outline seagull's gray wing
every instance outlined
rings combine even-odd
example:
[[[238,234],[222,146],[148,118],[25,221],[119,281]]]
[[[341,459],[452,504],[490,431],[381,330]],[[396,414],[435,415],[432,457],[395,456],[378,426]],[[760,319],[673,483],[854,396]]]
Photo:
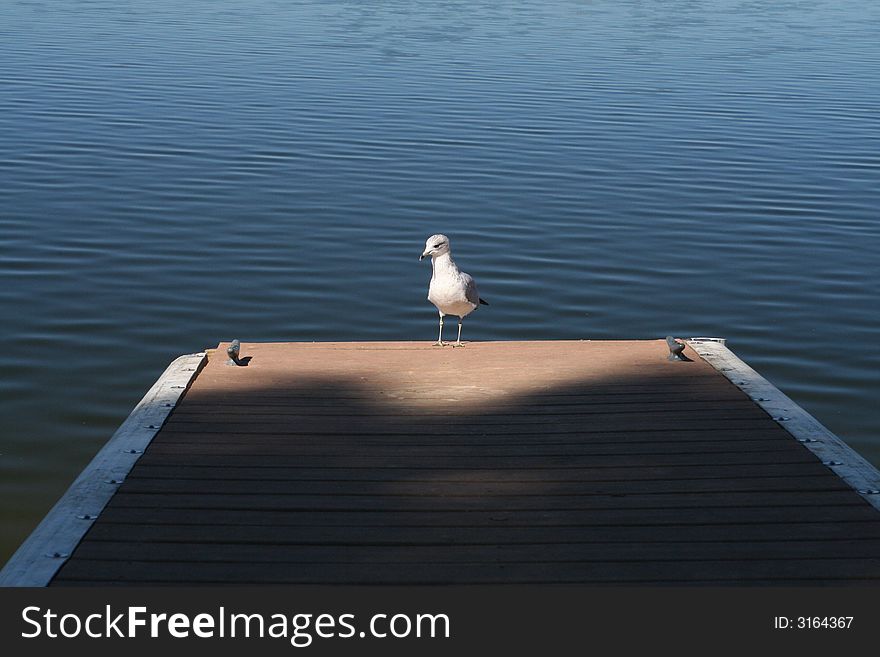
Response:
[[[465,283],[465,296],[468,301],[476,306],[479,305],[480,300],[475,281],[474,281],[473,277],[466,273],[462,273],[462,278]]]

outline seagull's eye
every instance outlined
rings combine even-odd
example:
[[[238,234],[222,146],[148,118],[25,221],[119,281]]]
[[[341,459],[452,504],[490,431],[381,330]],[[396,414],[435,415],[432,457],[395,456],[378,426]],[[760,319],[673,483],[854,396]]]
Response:
[[[439,243],[433,246],[435,247],[432,248],[439,248],[444,245],[442,244],[444,243]]]

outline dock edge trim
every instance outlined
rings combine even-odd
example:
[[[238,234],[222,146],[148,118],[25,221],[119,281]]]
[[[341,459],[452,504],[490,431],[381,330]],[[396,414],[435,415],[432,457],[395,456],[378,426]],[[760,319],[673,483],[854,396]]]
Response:
[[[777,423],[815,455],[827,467],[852,488],[873,507],[880,510],[880,471],[857,452],[781,391],[728,349],[723,338],[690,338],[685,341],[706,361],[749,396],[751,400],[769,414]]]
[[[180,356],[172,362],[106,443],[0,571],[0,587],[46,587],[62,566],[69,558],[129,473],[207,361],[205,352]]]

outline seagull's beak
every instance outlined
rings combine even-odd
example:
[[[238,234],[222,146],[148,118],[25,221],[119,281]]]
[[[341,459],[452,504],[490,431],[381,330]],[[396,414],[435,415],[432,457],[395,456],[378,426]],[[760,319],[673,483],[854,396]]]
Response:
[[[430,254],[426,251],[419,257],[420,262],[421,261]]]

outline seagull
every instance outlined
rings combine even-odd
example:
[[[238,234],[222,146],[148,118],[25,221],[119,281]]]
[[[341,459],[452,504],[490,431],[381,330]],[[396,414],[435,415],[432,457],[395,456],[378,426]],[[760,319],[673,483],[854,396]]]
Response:
[[[479,297],[474,279],[468,274],[460,271],[451,256],[449,237],[437,233],[427,239],[424,251],[420,257],[420,261],[426,257],[431,256],[433,274],[429,285],[428,300],[437,307],[439,314],[439,336],[435,346],[446,346],[442,339],[442,334],[445,314],[459,316],[457,341],[453,346],[463,347],[461,340],[462,319],[477,308],[479,304],[488,305],[488,303]]]

